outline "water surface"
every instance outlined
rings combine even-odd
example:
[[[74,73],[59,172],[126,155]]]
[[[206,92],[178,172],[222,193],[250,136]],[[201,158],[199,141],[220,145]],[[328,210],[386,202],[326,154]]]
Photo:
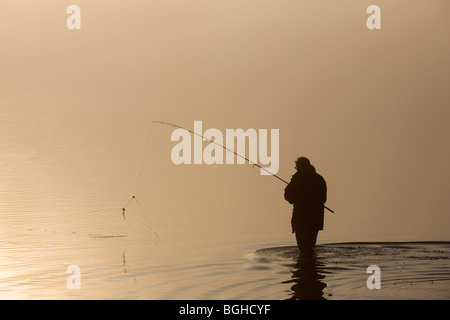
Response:
[[[108,106],[58,103],[53,101],[22,98],[1,100],[0,141],[2,153],[0,157],[0,298],[5,299],[307,299],[450,299],[449,242],[417,242],[413,233],[407,242],[391,241],[396,235],[383,235],[384,225],[379,225],[380,237],[389,242],[372,241],[363,235],[377,226],[359,230],[358,243],[340,243],[348,240],[355,227],[336,228],[333,222],[336,216],[326,216],[326,229],[335,232],[320,234],[317,258],[313,264],[297,261],[298,253],[289,227],[290,209],[282,197],[283,186],[262,177],[250,168],[234,167],[175,166],[169,162],[170,148],[169,131],[155,130],[147,156],[143,158],[151,117],[145,119],[123,112],[108,112]],[[366,268],[374,264],[381,268],[382,290],[368,290]],[[81,289],[67,288],[68,266],[77,265],[81,272]],[[124,216],[121,210],[129,202]],[[143,169],[138,180],[139,167]]]

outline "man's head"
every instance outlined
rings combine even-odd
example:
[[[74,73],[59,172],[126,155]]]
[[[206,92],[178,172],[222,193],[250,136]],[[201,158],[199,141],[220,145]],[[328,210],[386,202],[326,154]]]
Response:
[[[310,160],[305,157],[299,157],[295,162],[297,171],[301,171],[303,169],[309,168],[311,165]]]

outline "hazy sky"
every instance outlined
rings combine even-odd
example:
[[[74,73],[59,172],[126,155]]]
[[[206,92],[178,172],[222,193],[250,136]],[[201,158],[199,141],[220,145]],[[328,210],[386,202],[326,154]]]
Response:
[[[150,120],[166,120],[191,128],[194,120],[202,120],[205,128],[251,128],[280,129],[280,176],[288,180],[293,173],[295,157],[306,155],[328,182],[329,189],[328,205],[337,212],[327,216],[325,228],[330,235],[348,231],[354,226],[377,237],[372,225],[394,238],[397,231],[404,238],[448,238],[450,205],[450,152],[448,146],[450,110],[450,20],[448,16],[450,2],[446,0],[417,1],[405,0],[394,1],[204,0],[115,1],[1,0],[0,5],[0,96],[13,99],[23,97],[63,103],[71,115],[77,110],[97,117],[101,114],[122,119],[125,130],[122,143],[130,136],[136,138],[136,155],[140,155]],[[229,168],[218,168],[213,179],[224,179],[226,185],[242,192],[242,197],[229,200],[245,206],[246,199],[263,199],[259,209],[266,207],[289,214],[290,208],[282,197],[282,189],[261,182],[258,172],[250,172],[248,184],[234,180]],[[189,177],[191,168],[174,167],[170,162],[170,131],[159,128],[159,135],[164,152],[158,164],[182,178]],[[368,30],[366,8],[373,3],[381,7],[381,30]],[[81,7],[81,30],[68,30],[66,9],[72,3]]]

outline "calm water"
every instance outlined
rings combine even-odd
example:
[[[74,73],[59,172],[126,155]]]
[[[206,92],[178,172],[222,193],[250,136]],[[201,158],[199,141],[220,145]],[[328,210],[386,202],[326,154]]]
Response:
[[[293,239],[289,232],[289,211],[268,205],[247,190],[244,183],[217,183],[210,168],[167,167],[167,141],[159,145],[153,144],[144,163],[142,176],[137,180],[148,132],[148,120],[140,122],[125,112],[109,113],[106,107],[98,109],[23,99],[1,101],[2,117],[0,121],[0,275],[0,299],[78,299],[269,299],[310,298],[343,299],[375,298],[450,299],[450,244],[446,242],[358,243],[335,244],[349,239],[335,237],[321,239],[314,264],[298,263]],[[382,269],[382,290],[368,290],[366,268],[374,263]],[[67,286],[67,267],[77,265],[81,272],[81,288],[70,290]],[[235,175],[248,174],[248,179],[261,179],[247,167]],[[192,189],[188,180],[197,176],[201,183]],[[137,196],[127,206],[124,220],[121,209],[133,195]],[[267,207],[265,212],[252,204],[259,201]],[[247,202],[238,196],[246,193]],[[218,176],[227,168],[218,168]],[[273,189],[281,194],[278,185]]]

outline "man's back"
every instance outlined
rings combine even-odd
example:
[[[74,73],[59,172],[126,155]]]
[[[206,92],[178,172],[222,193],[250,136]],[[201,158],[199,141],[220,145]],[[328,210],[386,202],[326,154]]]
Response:
[[[319,174],[317,174],[314,167],[310,165],[295,173],[287,187],[285,189],[285,199],[290,203],[294,205],[294,220],[301,224],[307,224],[307,226],[316,227],[321,231],[323,228],[324,202],[325,203],[327,199],[327,187],[324,178]]]

